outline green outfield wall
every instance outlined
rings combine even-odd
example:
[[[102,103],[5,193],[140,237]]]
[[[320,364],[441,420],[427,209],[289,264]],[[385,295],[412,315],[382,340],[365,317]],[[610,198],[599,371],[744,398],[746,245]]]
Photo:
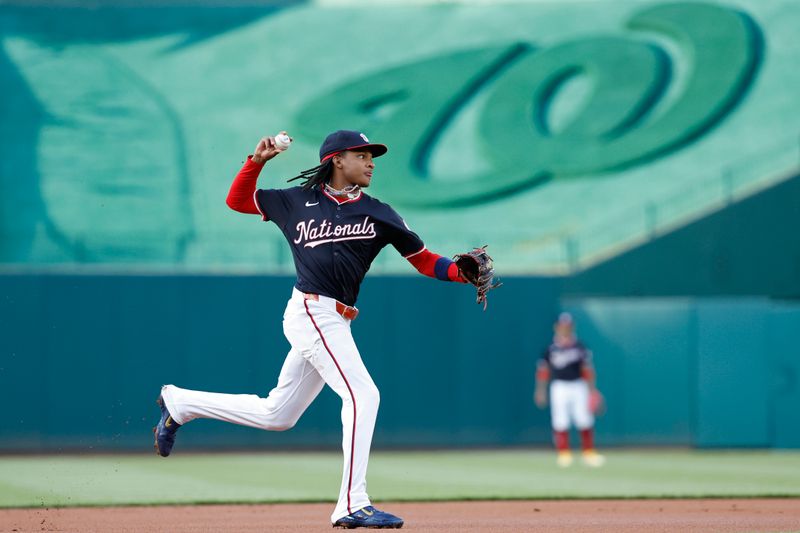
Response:
[[[800,226],[800,174],[739,201],[730,200],[722,202],[705,216],[678,228],[653,228],[647,241],[565,278],[564,293],[575,296],[664,296],[679,295],[712,296],[718,295],[737,296],[763,295],[778,298],[800,299],[800,238],[796,229]],[[624,227],[625,219],[616,222]]]
[[[597,428],[602,445],[682,445],[704,447],[800,447],[800,355],[794,341],[800,326],[800,177],[800,38],[800,3],[793,0],[482,2],[216,2],[76,2],[8,2],[0,4],[0,401],[0,451],[135,450],[150,447],[157,392],[163,382],[222,392],[266,394],[273,385],[288,345],[281,332],[281,315],[292,286],[292,259],[280,230],[256,216],[233,213],[224,203],[232,178],[259,138],[286,128],[294,137],[292,148],[270,162],[259,181],[261,188],[288,187],[286,179],[317,163],[319,143],[330,130],[354,127],[390,148],[378,161],[370,193],[391,204],[432,251],[447,256],[487,243],[505,283],[483,313],[466,287],[425,279],[392,250],[378,256],[363,287],[354,333],[383,398],[374,442],[383,447],[428,446],[549,445],[548,414],[532,407],[535,361],[550,336],[550,323],[562,308],[574,311],[584,340],[593,348],[609,410]],[[327,389],[293,430],[279,435],[203,420],[182,432],[180,446],[190,449],[338,447],[339,401]]]
[[[0,265],[108,265],[182,269],[187,271],[224,269],[286,276],[292,269],[279,232],[246,216],[232,214],[223,203],[232,178],[259,138],[286,128],[295,138],[292,149],[269,163],[259,183],[263,187],[287,187],[286,179],[318,163],[318,148],[326,133],[339,128],[361,129],[375,142],[388,143],[390,152],[378,160],[371,191],[397,209],[431,249],[446,254],[490,242],[495,259],[516,275],[558,275],[573,272],[634,244],[653,231],[655,212],[659,228],[679,226],[735,193],[737,200],[797,168],[800,127],[799,3],[793,0],[736,0],[697,2],[615,0],[540,2],[220,2],[80,2],[10,2],[0,8]],[[404,275],[407,265],[400,257],[386,253],[372,271]]]
[[[598,440],[604,445],[682,445],[704,447],[800,447],[800,420],[794,407],[800,399],[800,363],[795,342],[800,323],[800,305],[760,299],[585,299],[560,301],[559,279],[510,277],[491,297],[488,311],[483,312],[468,288],[421,278],[373,277],[366,280],[359,303],[362,313],[353,325],[354,335],[382,396],[375,442],[378,447],[549,445],[549,416],[532,404],[535,362],[551,335],[551,321],[562,307],[575,313],[581,338],[594,350],[600,385],[608,400],[608,412],[598,423]],[[218,392],[266,394],[274,384],[288,345],[281,332],[281,316],[293,282],[290,278],[254,276],[78,276],[74,275],[0,275],[1,366],[0,371],[0,450],[47,451],[138,450],[152,446],[150,431],[158,413],[154,401],[162,383]],[[250,448],[328,448],[340,445],[339,400],[326,388],[295,428],[285,433],[271,433],[210,421],[194,422],[182,432],[180,446],[187,449]]]

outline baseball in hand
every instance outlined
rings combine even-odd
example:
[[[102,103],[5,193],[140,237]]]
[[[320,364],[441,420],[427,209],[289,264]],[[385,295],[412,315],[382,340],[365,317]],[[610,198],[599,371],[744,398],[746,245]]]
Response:
[[[289,148],[292,140],[287,134],[283,133],[279,133],[274,137],[274,141],[276,148],[282,151]]]

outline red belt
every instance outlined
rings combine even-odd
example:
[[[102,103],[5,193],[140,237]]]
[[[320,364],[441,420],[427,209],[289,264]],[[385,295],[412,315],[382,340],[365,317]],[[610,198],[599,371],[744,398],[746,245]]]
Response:
[[[342,303],[335,299],[336,312],[338,313],[343,317],[349,320],[355,320],[359,313],[359,310],[355,307],[346,305]],[[313,294],[303,293],[304,299],[307,300],[319,301],[319,295]]]

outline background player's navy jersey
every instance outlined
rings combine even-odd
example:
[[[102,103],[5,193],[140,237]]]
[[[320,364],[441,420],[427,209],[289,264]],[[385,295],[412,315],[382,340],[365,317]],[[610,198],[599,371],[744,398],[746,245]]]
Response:
[[[296,288],[302,292],[318,294],[334,298],[348,305],[355,305],[361,283],[373,260],[384,246],[391,243],[401,255],[408,256],[421,250],[425,246],[420,238],[408,228],[402,218],[389,206],[361,192],[356,199],[339,204],[320,189],[304,190],[299,186],[287,189],[256,190],[255,201],[266,220],[272,220],[282,231],[291,247],[297,274]]]
[[[581,371],[583,362],[591,363],[592,352],[579,341],[577,341],[572,346],[560,347],[554,343],[549,346],[542,355],[542,359],[547,362],[551,372],[551,379],[556,380],[563,380],[570,381],[582,378]]]

